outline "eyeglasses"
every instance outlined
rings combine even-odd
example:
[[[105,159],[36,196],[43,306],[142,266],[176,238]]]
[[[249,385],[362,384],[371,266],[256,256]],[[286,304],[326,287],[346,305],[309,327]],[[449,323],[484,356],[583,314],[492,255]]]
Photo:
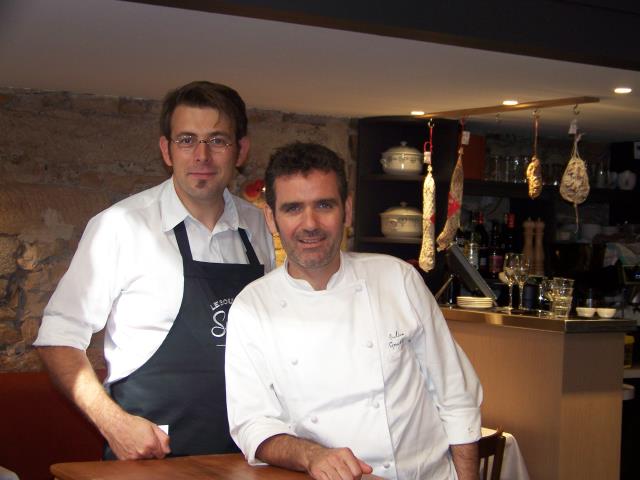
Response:
[[[212,152],[223,152],[233,144],[224,137],[219,136],[215,136],[204,139],[198,139],[197,135],[185,134],[179,136],[175,139],[171,139],[171,142],[175,143],[179,149],[187,151],[193,151],[200,143],[204,143]]]

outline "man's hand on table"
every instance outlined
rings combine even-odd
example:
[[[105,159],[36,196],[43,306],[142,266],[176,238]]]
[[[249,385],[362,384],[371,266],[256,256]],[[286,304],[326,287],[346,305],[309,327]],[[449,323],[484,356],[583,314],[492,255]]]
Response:
[[[284,434],[278,434],[263,441],[256,451],[256,457],[266,463],[294,470],[305,471],[313,478],[317,480],[360,480],[364,474],[372,473],[372,467],[357,458],[349,448],[328,448],[311,441]]]
[[[369,465],[357,458],[349,448],[327,448],[317,445],[309,449],[307,456],[308,462],[307,471],[314,479],[321,480],[359,480],[363,474],[367,474],[372,473],[372,469]]]
[[[108,442],[114,453],[120,459],[163,458],[169,451],[169,437],[156,425],[143,418],[128,414],[109,397],[92,367],[84,350],[63,346],[38,347],[39,353],[53,381],[62,392],[73,401],[100,431]]]
[[[103,429],[103,433],[115,455],[120,460],[128,460],[158,458],[163,458],[170,452],[169,443],[169,436],[155,424],[141,417],[122,412],[108,422]]]

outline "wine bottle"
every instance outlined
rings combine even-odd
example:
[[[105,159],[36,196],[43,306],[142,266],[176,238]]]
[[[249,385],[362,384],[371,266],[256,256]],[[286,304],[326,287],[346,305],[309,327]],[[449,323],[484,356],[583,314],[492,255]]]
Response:
[[[503,249],[505,253],[516,253],[515,244],[515,214],[510,212],[510,213],[505,214],[505,228],[503,236]]]
[[[502,248],[502,226],[498,221],[494,221],[492,226],[489,247],[489,277],[498,279],[499,273],[503,270],[504,252]]]
[[[473,213],[472,222],[472,229],[471,236],[472,242],[477,244],[478,248],[478,270],[482,276],[487,276],[489,272],[489,263],[488,259],[489,255],[488,248],[488,235],[484,225],[484,217],[482,212],[478,211]]]

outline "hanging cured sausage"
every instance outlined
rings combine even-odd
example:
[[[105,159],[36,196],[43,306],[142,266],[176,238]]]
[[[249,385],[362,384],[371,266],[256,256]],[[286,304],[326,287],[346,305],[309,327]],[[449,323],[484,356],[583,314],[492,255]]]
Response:
[[[423,185],[423,215],[422,224],[423,228],[422,243],[419,258],[419,266],[423,271],[428,272],[434,268],[435,263],[435,182],[432,173],[433,130],[433,121],[429,120],[430,140],[424,144],[424,162],[427,166],[427,173]],[[427,151],[427,143],[430,147]]]
[[[462,138],[468,133],[463,131],[459,147],[457,160],[452,174],[448,196],[447,219],[444,228],[437,238],[437,250],[441,251],[446,249],[453,243],[456,232],[460,225],[460,218],[463,194],[464,176],[462,160],[463,154],[463,142]]]
[[[575,133],[572,154],[562,177],[560,188],[560,195],[567,201],[573,203],[575,211],[576,221],[576,232],[579,224],[577,206],[585,201],[588,196],[590,189],[588,175],[585,163],[581,158],[578,151],[578,143],[582,134]]]
[[[539,117],[536,110],[534,113],[534,134],[533,155],[530,163],[527,168],[526,174],[526,178],[528,186],[528,193],[530,198],[533,199],[537,198],[542,192],[542,180],[541,163],[537,156],[538,121]]]

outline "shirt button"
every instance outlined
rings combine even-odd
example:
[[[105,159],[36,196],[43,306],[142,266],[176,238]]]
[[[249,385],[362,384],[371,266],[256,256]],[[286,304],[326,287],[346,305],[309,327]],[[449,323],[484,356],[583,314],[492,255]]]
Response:
[[[314,422],[314,424],[318,422],[318,418],[316,416],[312,416],[310,419],[313,424]]]
[[[384,468],[386,469],[390,468],[390,464],[389,462],[385,462],[383,465]]]
[[[298,364],[298,360],[299,359],[295,358],[291,360],[291,364],[295,366],[296,365]]]
[[[366,342],[366,347],[368,348],[372,348],[373,346],[373,342],[370,340]]]
[[[375,401],[374,401],[372,405],[375,409],[379,408],[379,402]]]
[[[282,308],[285,308],[287,306],[287,302],[285,300],[281,300],[280,304]]]
[[[357,285],[355,288],[356,292],[360,292],[362,291],[362,287],[361,285]]]

